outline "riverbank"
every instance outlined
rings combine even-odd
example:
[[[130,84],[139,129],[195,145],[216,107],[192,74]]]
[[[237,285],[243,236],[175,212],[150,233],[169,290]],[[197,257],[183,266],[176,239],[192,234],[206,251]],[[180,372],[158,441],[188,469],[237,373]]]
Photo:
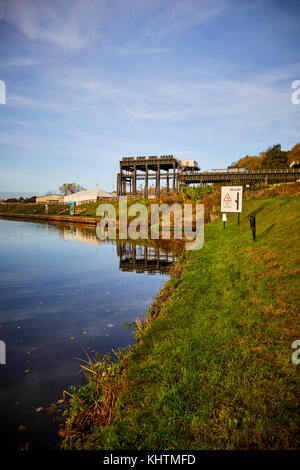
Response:
[[[79,206],[75,206],[75,215],[71,217],[69,205],[60,204],[52,204],[48,205],[48,211],[46,215],[45,204],[15,203],[10,203],[0,202],[0,217],[6,217],[20,219],[51,221],[96,225],[101,217],[97,217],[97,212],[100,202],[83,204]],[[160,204],[164,203],[170,206],[175,203],[183,204],[188,203],[200,203],[204,204],[205,213],[204,214],[206,223],[214,220],[220,216],[220,186],[215,186],[212,191],[204,192],[201,198],[196,200],[192,200],[186,195],[184,191],[177,193],[162,196],[158,199],[128,199],[127,203],[128,211],[130,206],[137,203],[146,206],[149,216],[151,211],[151,204],[156,203]],[[299,183],[285,183],[287,184],[276,185],[254,192],[247,187],[244,192],[243,199],[246,200],[256,198],[276,197],[283,195],[293,196],[300,193],[300,187]],[[119,200],[108,201],[115,210],[117,220],[119,216]],[[134,218],[134,216],[128,216],[128,222]]]
[[[82,224],[86,224],[95,226],[99,221],[99,217],[98,219],[90,217],[83,217],[55,215],[37,214],[24,213],[0,212],[0,217],[5,218],[20,220],[20,219],[25,220],[44,221],[55,222],[75,224],[77,223]]]
[[[299,297],[299,196],[282,196],[271,199],[260,199],[245,201],[241,223],[237,226],[236,214],[229,215],[225,231],[220,219],[206,226],[204,248],[198,251],[186,252],[174,269],[175,275],[166,285],[151,308],[147,320],[137,322],[137,341],[133,348],[115,368],[119,372],[110,379],[110,403],[102,401],[107,389],[102,375],[101,360],[90,375],[90,382],[76,394],[63,433],[62,448],[107,449],[291,449],[299,447],[296,383],[296,365],[291,362],[292,342],[300,337],[297,328]],[[250,214],[256,214],[257,228],[257,242],[252,241],[249,220]],[[100,403],[108,406],[104,420]],[[90,412],[99,409],[99,414]]]

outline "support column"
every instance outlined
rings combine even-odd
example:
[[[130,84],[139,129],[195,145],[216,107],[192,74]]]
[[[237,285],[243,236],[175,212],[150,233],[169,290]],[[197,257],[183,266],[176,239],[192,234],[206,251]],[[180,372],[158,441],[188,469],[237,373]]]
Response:
[[[124,187],[123,175],[122,166],[120,168],[120,193],[121,197],[123,195]]]
[[[175,161],[173,161],[173,191],[175,192],[176,189],[175,184]]]
[[[133,195],[136,195],[136,165],[134,165],[133,180]]]
[[[169,193],[169,171],[167,168],[167,180],[166,191],[168,195]]]
[[[146,163],[145,179],[145,185],[144,192],[145,198],[148,198],[148,163]]]
[[[160,163],[158,163],[158,165],[156,173],[156,196],[157,198],[160,197]]]
[[[117,176],[117,196],[120,196],[121,195],[120,186],[120,173],[118,173]]]

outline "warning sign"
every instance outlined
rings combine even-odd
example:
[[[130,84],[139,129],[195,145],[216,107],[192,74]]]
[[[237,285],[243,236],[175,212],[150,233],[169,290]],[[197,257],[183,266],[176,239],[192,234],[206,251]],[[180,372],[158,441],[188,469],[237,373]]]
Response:
[[[224,186],[222,187],[221,188],[221,212],[242,212],[242,195],[243,187],[241,186]]]

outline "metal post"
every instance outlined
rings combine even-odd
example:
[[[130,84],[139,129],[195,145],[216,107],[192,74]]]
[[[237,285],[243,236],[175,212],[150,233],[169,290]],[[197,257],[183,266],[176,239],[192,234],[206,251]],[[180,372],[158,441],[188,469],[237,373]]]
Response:
[[[250,227],[252,231],[253,241],[256,241],[256,217],[257,216],[254,215],[250,216]]]
[[[145,198],[148,198],[148,163],[146,163],[145,179],[145,191],[144,189]]]
[[[223,227],[225,230],[226,224],[225,226],[227,219],[226,213],[223,213],[222,217],[223,223]]]

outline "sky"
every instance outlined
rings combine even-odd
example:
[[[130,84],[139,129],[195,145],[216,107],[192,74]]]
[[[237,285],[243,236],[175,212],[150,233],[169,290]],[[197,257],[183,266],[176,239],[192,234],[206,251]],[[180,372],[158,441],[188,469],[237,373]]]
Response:
[[[292,102],[292,82],[300,79],[300,1],[250,0],[45,0],[0,0],[0,79],[6,84],[6,104],[0,104],[0,191],[21,191],[42,194],[57,190],[64,182],[75,182],[90,190],[97,185],[108,192],[115,188],[119,161],[123,156],[172,154],[180,159],[194,158],[203,170],[222,168],[246,155],[256,155],[279,142],[286,151],[300,141],[300,105]]]

